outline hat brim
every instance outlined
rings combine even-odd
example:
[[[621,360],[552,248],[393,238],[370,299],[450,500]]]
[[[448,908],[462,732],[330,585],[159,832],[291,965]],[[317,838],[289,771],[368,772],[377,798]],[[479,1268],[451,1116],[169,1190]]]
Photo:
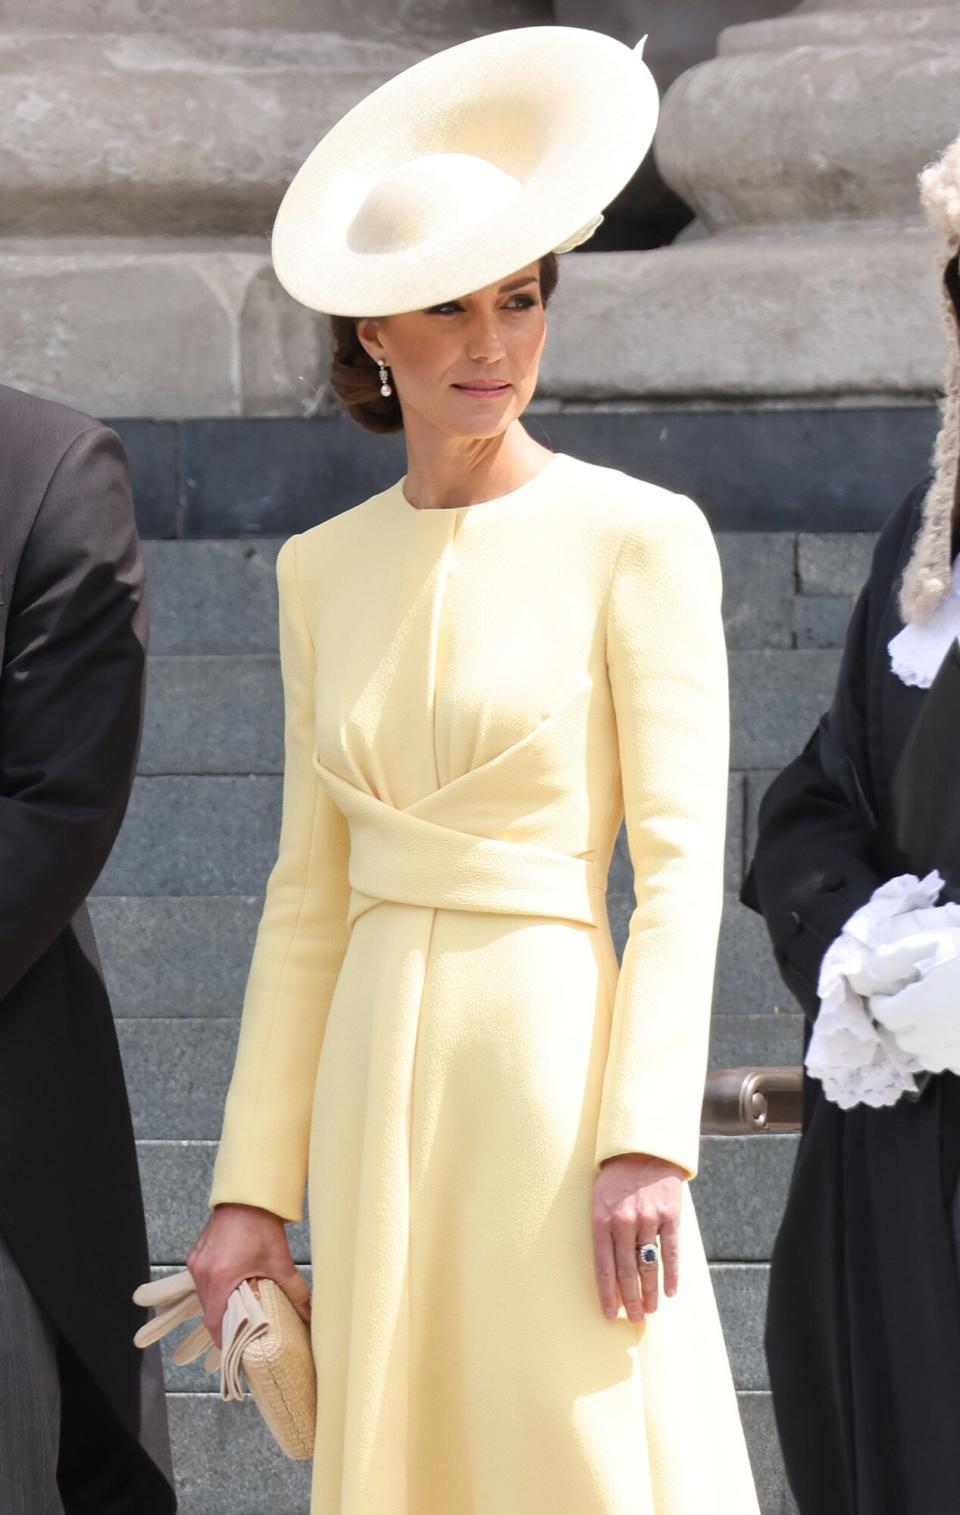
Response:
[[[340,316],[387,315],[430,306],[489,285],[566,243],[596,218],[630,179],[651,145],[658,114],[657,88],[639,52],[605,35],[582,29],[544,26],[493,34],[455,46],[413,65],[356,105],[320,142],[297,173],[280,206],[273,233],[273,259],[278,278],[292,296],[311,308]],[[383,252],[351,245],[350,229],[369,192],[390,170],[437,153],[462,153],[489,160],[519,183],[516,200],[464,225],[461,217],[407,246]]]

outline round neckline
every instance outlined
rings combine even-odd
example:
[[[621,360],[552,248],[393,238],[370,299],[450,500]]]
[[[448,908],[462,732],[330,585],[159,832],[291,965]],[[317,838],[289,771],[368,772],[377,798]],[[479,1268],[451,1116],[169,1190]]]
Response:
[[[478,510],[487,511],[496,506],[515,501],[538,485],[545,476],[552,474],[556,465],[565,455],[556,451],[538,472],[512,490],[485,500],[457,506],[417,507],[406,496],[404,487],[408,476],[404,474],[394,487],[400,502],[409,514],[419,517],[451,517]]]

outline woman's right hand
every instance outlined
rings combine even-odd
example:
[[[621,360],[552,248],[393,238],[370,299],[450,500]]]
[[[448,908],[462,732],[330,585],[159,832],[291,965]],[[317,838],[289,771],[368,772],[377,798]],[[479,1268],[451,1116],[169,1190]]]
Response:
[[[221,1327],[228,1297],[243,1279],[270,1278],[283,1290],[306,1323],[310,1321],[310,1296],[308,1283],[293,1264],[283,1220],[273,1213],[253,1206],[230,1203],[217,1206],[187,1257],[187,1264],[203,1307],[204,1324],[218,1347],[221,1343]]]

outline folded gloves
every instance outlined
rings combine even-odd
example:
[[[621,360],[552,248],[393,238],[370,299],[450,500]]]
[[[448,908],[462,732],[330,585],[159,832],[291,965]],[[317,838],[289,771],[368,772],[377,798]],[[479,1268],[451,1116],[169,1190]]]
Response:
[[[852,915],[824,957],[818,985],[821,1007],[806,1054],[807,1071],[822,1082],[825,1096],[845,1109],[861,1103],[876,1107],[890,1105],[915,1088],[914,1073],[960,1071],[960,904],[935,905],[944,881],[935,871],[922,879],[905,874],[879,887],[866,905]]]
[[[207,1372],[220,1374],[220,1395],[223,1400],[243,1400],[245,1379],[268,1428],[287,1457],[303,1459],[312,1455],[316,1421],[316,1380],[308,1328],[284,1292],[271,1279],[259,1279],[255,1288],[243,1280],[228,1298],[222,1324],[222,1348],[218,1350],[202,1321],[193,1326],[172,1350],[171,1361],[181,1367],[203,1356]],[[186,1271],[141,1285],[134,1293],[134,1302],[160,1312],[135,1334],[135,1344],[145,1349],[203,1311],[190,1272]]]

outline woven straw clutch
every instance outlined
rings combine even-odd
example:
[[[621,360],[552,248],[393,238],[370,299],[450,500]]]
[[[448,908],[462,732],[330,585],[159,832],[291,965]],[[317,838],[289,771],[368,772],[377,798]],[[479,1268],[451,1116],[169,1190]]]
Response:
[[[257,1280],[260,1305],[267,1322],[267,1330],[253,1337],[242,1349],[241,1366],[248,1387],[268,1428],[286,1456],[292,1459],[306,1459],[313,1455],[316,1424],[316,1377],[308,1327],[279,1286],[270,1279]]]
[[[180,1367],[203,1357],[207,1372],[219,1373],[221,1399],[243,1400],[244,1380],[266,1424],[285,1456],[300,1460],[312,1457],[316,1423],[316,1380],[309,1329],[279,1285],[268,1279],[241,1282],[228,1298],[222,1329],[222,1351],[215,1346],[202,1321],[190,1329],[173,1348],[170,1360]],[[134,1302],[160,1312],[137,1331],[134,1341],[139,1347],[149,1347],[202,1312],[189,1270],[141,1285],[134,1293]]]

